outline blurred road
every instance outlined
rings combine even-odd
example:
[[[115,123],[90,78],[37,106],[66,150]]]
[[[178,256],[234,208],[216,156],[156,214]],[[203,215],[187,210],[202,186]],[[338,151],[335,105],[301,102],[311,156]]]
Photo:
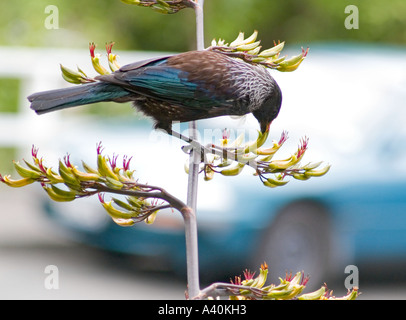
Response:
[[[38,204],[35,200],[35,193],[29,194],[22,189],[18,190],[6,190],[4,186],[0,186],[0,299],[151,299],[184,299],[185,283],[187,279],[177,279],[164,273],[140,271],[136,271],[128,266],[128,261],[121,261],[119,256],[108,255],[98,250],[82,246],[72,242],[41,214]],[[45,282],[47,278],[55,273],[45,273],[45,269],[49,264],[58,267],[59,289],[46,289]]]
[[[143,271],[129,267],[128,261],[119,256],[108,255],[103,252],[82,246],[68,240],[66,236],[41,214],[38,204],[35,199],[36,191],[31,193],[21,190],[9,190],[0,185],[0,299],[147,299],[184,299],[185,283],[187,279],[179,279],[170,274],[162,272],[153,272]],[[364,285],[360,283],[362,294],[359,299],[406,299],[406,286],[394,287],[390,285],[378,284],[374,285],[370,284]],[[51,274],[45,272],[45,268],[50,265],[58,267],[58,289],[47,289],[45,283]],[[335,290],[335,284],[331,288],[337,296],[343,293]]]

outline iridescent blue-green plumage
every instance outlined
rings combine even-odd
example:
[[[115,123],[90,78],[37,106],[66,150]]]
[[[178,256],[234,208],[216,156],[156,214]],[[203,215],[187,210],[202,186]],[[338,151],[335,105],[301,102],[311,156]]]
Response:
[[[170,133],[172,121],[184,122],[226,115],[243,115],[252,112],[259,122],[263,133],[280,111],[282,96],[279,87],[266,69],[260,66],[254,66],[240,60],[231,58],[223,54],[210,51],[192,51],[176,55],[142,61],[124,66],[114,73],[97,77],[97,82],[73,87],[36,93],[28,97],[31,104],[31,108],[39,114],[75,106],[105,101],[114,101],[118,102],[133,101],[136,108],[155,120],[155,127],[164,129]]]

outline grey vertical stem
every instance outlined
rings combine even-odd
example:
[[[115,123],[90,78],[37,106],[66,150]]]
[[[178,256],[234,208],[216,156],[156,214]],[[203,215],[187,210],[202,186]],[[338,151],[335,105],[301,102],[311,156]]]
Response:
[[[204,25],[203,12],[204,0],[198,0],[197,3],[198,3],[195,9],[196,15],[196,31],[197,37],[196,35],[197,41],[197,50],[204,50],[205,47],[204,42]]]
[[[198,253],[198,239],[197,228],[196,209],[197,201],[198,179],[200,156],[200,151],[192,149],[190,154],[189,163],[188,191],[187,196],[187,206],[193,210],[184,214],[185,224],[186,249],[187,261],[188,292],[190,299],[198,295],[200,291]],[[198,0],[195,8],[196,18],[197,50],[204,50],[203,14],[203,6],[204,0]],[[189,137],[194,140],[197,140],[197,125],[195,121],[189,123]]]

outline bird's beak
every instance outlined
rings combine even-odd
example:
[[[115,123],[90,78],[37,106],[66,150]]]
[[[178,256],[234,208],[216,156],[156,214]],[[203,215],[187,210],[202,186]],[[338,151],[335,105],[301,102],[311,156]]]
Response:
[[[262,134],[263,134],[268,131],[269,131],[269,130],[271,123],[272,122],[260,122],[260,129]]]

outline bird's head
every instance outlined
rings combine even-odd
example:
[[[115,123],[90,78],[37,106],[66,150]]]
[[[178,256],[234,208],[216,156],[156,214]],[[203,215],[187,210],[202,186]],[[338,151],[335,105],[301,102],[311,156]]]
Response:
[[[271,89],[261,105],[258,109],[252,112],[255,117],[258,121],[260,125],[260,129],[263,134],[268,130],[271,123],[277,116],[280,110],[282,101],[282,94],[280,89],[277,83],[273,79],[273,83]]]

